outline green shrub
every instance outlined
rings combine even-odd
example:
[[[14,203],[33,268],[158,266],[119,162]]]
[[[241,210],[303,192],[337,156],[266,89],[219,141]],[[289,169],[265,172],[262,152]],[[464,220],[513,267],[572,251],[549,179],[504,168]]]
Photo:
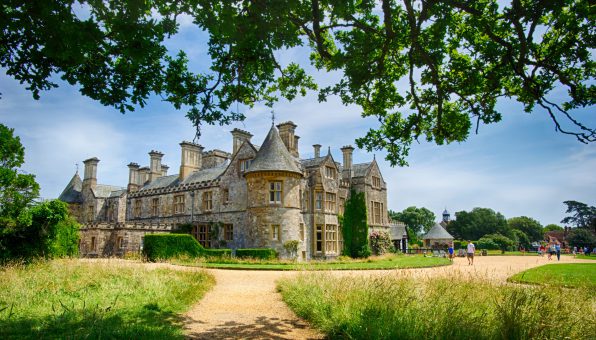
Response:
[[[219,249],[204,249],[203,251],[203,255],[210,257],[231,257],[231,249],[227,248],[223,248]]]
[[[502,252],[510,250],[515,246],[515,242],[507,237],[497,233],[495,234],[489,234],[484,236],[478,240],[478,248],[482,249],[497,250],[501,250]]]
[[[284,248],[291,258],[295,258],[296,257],[298,253],[298,249],[300,242],[301,241],[295,240],[289,240],[284,243]]]
[[[144,244],[143,253],[147,260],[152,261],[163,259],[167,259],[179,256],[197,257],[204,253],[204,249],[191,235],[185,234],[149,234],[144,236]]]
[[[243,258],[268,259],[273,259],[277,258],[277,253],[274,249],[270,248],[246,248],[242,249],[236,249],[236,257]]]
[[[77,255],[79,238],[78,225],[68,214],[68,205],[60,200],[52,200],[39,203],[22,210],[17,221],[8,222],[0,218],[0,263],[13,260],[31,261],[36,258],[53,258]]]
[[[499,249],[499,247],[492,239],[483,237],[481,238],[480,238],[476,244],[476,248],[478,249],[497,250]]]
[[[176,228],[172,230],[172,233],[179,234],[191,234],[193,227],[194,226],[190,223],[183,223],[176,225]]]
[[[381,255],[385,253],[394,251],[394,248],[388,233],[384,231],[373,231],[370,235],[370,240],[372,253],[376,255]]]
[[[359,193],[352,189],[349,197],[346,201],[345,208],[345,212],[343,219],[342,231],[344,240],[344,245],[343,254],[354,258],[361,257],[367,252],[362,252],[363,247],[368,244],[368,234],[367,215],[366,202],[364,193]]]

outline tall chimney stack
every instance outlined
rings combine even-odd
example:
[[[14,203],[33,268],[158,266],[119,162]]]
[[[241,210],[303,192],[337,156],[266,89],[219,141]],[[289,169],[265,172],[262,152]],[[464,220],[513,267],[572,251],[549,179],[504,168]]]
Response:
[[[167,176],[167,173],[169,169],[169,166],[165,164],[161,164],[162,175],[160,176]]]
[[[150,168],[146,166],[145,167],[141,167],[139,170],[139,178],[138,176],[139,181],[138,183],[139,187],[141,187],[145,185],[145,183],[149,181],[150,175]]]
[[[314,156],[315,158],[319,158],[320,157],[320,153],[321,145],[319,144],[315,144],[313,145],[314,151]]]
[[[249,142],[253,135],[247,131],[236,128],[231,131],[231,133],[233,137],[233,150],[232,154],[235,154],[239,149],[243,142],[247,141]]]
[[[88,189],[95,189],[97,184],[97,165],[100,160],[95,157],[83,161],[84,165],[84,170],[83,189],[87,188]]]
[[[343,147],[342,146],[341,150],[343,154],[343,170],[342,177],[345,179],[350,179],[351,177],[352,165],[352,157],[354,148],[350,145],[348,145]]]
[[[287,149],[294,157],[298,157],[298,150],[296,142],[295,134],[295,130],[297,125],[290,121],[284,122],[277,125],[279,132],[280,137]]]
[[[128,191],[131,192],[137,191],[139,188],[139,168],[140,168],[139,164],[131,162],[128,166],[129,170],[129,176]]]
[[[150,168],[149,181],[151,182],[157,178],[162,176],[162,167],[161,160],[162,162],[163,153],[153,150],[149,153],[150,159]]]
[[[185,179],[192,173],[201,169],[202,165],[202,154],[203,148],[201,145],[185,141],[180,143],[181,149],[181,161],[179,177],[181,181]]]
[[[294,142],[295,154],[292,154],[297,158],[299,158],[299,136],[295,135],[294,138]]]

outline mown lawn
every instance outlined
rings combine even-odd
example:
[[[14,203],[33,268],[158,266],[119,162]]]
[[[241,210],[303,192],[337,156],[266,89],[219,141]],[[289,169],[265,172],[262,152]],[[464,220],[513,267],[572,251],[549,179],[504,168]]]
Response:
[[[323,273],[309,273],[279,280],[278,287],[284,300],[296,314],[307,320],[331,339],[564,339],[582,339],[596,333],[596,314],[592,313],[592,307],[596,302],[596,296],[588,289],[567,289],[555,287],[496,285],[479,279],[437,278],[430,280],[391,276],[357,277],[339,277]]]
[[[363,270],[417,268],[449,265],[450,261],[447,258],[415,256],[397,255],[391,254],[378,257],[356,260],[350,259],[331,261],[325,261],[295,262],[271,260],[254,260],[228,259],[223,258],[219,259],[180,259],[172,260],[169,262],[182,265],[215,268],[245,270],[305,270],[309,271],[330,270]]]
[[[78,260],[59,260],[28,265],[0,267],[0,339],[75,339],[84,338],[97,339],[101,338],[152,339],[174,339],[183,337],[179,313],[186,310],[203,296],[214,284],[213,277],[203,272],[186,272],[163,269],[149,269],[139,266],[126,266],[115,262],[91,263]]]
[[[508,281],[514,282],[546,285],[568,287],[586,287],[596,289],[596,263],[572,263],[570,264],[549,264],[529,269],[525,271],[515,274]]]
[[[596,260],[596,254],[591,254],[590,256],[584,255],[577,255],[576,257],[577,259],[581,259]]]

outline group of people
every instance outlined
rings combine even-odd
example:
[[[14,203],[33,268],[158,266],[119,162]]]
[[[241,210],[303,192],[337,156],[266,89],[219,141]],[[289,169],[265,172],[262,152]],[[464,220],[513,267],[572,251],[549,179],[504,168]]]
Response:
[[[468,260],[468,265],[473,265],[475,249],[475,245],[470,241],[468,241],[468,243],[466,247],[466,256]],[[453,244],[450,244],[448,248],[448,257],[453,263],[453,258],[455,257]]]
[[[580,255],[585,254],[586,256],[590,256],[591,252],[592,253],[596,254],[596,247],[590,251],[590,248],[586,246],[582,248],[582,247],[577,248],[579,247],[574,246],[573,249],[573,253],[574,257],[578,254]]]
[[[552,260],[553,255],[556,255],[558,261],[560,261],[561,249],[560,243],[556,242],[552,242],[545,246],[541,244],[539,248],[538,249],[538,255],[542,257],[546,252],[548,256],[548,260]]]
[[[561,244],[558,242],[550,242],[546,246],[541,244],[537,251],[539,256],[543,257],[545,253],[550,262],[556,254],[557,261],[560,261],[561,251]],[[466,256],[468,260],[468,264],[473,266],[474,260],[474,254],[476,249],[475,245],[472,241],[468,241],[466,248]],[[579,247],[579,253],[577,247],[573,247],[573,255],[582,254],[588,255],[588,256],[592,253],[596,254],[596,247],[592,250],[588,247]],[[455,256],[453,244],[448,246],[448,257],[452,262]],[[569,253],[569,249],[567,249],[567,253]]]

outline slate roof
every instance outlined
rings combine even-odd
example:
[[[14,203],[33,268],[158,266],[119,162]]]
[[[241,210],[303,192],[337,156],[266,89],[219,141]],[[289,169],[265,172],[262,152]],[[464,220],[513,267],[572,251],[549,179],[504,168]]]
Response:
[[[112,191],[109,196],[110,198],[119,197],[123,194],[127,192],[127,189],[122,189],[120,190]]]
[[[81,190],[82,192],[82,181],[77,171],[58,198],[62,201],[69,203],[81,203],[82,201]]]
[[[159,177],[156,179],[140,188],[139,191],[146,190],[161,188],[164,188],[169,186],[176,185],[178,181],[179,176],[180,175],[176,174],[175,175],[171,175]]]
[[[449,239],[454,240],[453,236],[448,233],[440,224],[436,223],[435,224],[423,237],[424,240],[429,239]]]
[[[352,169],[352,177],[361,177],[365,176],[368,169],[372,163],[373,162],[367,162],[369,163],[365,163],[353,164]]]
[[[106,198],[111,197],[111,192],[116,191],[125,190],[125,188],[117,186],[98,184],[97,184],[95,189],[93,189],[93,192],[96,198]]]
[[[317,157],[308,159],[304,159],[300,160],[301,164],[305,167],[312,167],[319,166],[326,158],[326,156],[322,157]]]
[[[199,171],[194,172],[187,177],[182,183],[183,184],[196,183],[200,182],[213,180],[219,177],[224,172],[228,165],[227,162],[225,162],[219,166],[212,168],[203,169]]]
[[[391,224],[389,228],[390,228],[389,232],[391,241],[392,240],[401,240],[404,236],[407,237],[406,225],[402,224]]]
[[[246,173],[265,171],[284,171],[302,174],[296,163],[295,158],[291,156],[279,135],[278,131],[275,126],[272,126],[269,132]]]
[[[218,178],[224,172],[229,163],[225,162],[220,165],[216,167],[212,168],[204,169],[191,173],[185,180],[181,181],[179,179],[179,174],[177,174],[159,177],[141,188],[138,190],[141,191],[171,187],[183,184],[188,184],[214,180]]]

